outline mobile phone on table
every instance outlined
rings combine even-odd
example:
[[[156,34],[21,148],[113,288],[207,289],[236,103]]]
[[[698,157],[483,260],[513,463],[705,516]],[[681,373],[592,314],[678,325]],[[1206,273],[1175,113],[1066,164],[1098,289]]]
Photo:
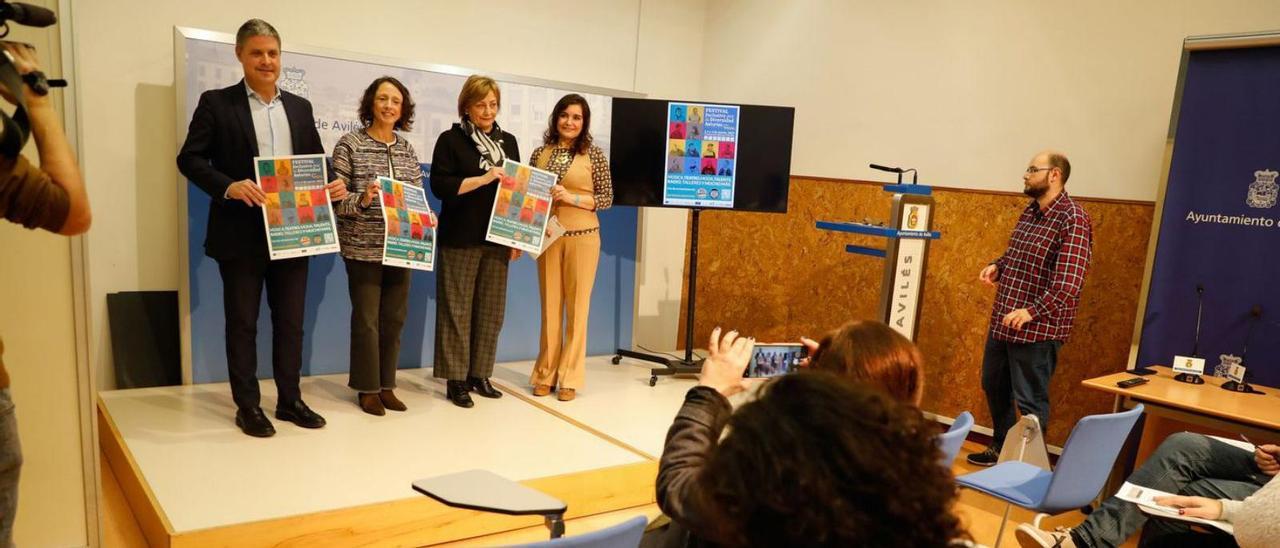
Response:
[[[757,344],[753,354],[744,373],[745,378],[763,378],[779,376],[793,372],[798,369],[798,363],[807,356],[807,350],[802,344]]]

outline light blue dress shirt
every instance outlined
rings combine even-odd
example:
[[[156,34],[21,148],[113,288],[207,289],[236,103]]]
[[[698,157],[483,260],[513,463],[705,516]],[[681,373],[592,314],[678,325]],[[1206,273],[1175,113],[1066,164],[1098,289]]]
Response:
[[[250,100],[248,101],[258,146],[258,156],[287,156],[293,154],[290,128],[281,97],[281,91],[277,86],[274,98],[269,102],[264,101],[246,82],[245,87]]]

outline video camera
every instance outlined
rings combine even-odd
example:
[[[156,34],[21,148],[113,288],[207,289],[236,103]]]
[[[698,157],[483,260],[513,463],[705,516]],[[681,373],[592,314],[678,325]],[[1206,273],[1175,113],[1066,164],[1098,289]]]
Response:
[[[42,96],[47,95],[50,87],[66,87],[66,80],[48,80],[45,74],[38,70],[21,76],[14,64],[14,60],[6,50],[0,58],[0,84],[6,88],[14,99],[16,108],[12,117],[0,111],[0,126],[4,132],[0,134],[0,156],[13,157],[19,153],[29,136],[30,126],[26,111],[23,89],[23,83],[28,84],[35,93]],[[9,35],[9,22],[36,27],[47,27],[57,22],[56,15],[48,9],[23,3],[0,0],[0,39]]]

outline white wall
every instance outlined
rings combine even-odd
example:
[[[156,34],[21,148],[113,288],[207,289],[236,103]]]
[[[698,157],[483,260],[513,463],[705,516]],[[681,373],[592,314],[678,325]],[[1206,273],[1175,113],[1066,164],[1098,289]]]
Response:
[[[671,208],[643,208],[640,219],[639,250],[637,256],[635,319],[632,344],[657,351],[665,351],[677,347],[679,317],[683,314],[681,295],[684,279],[684,260],[686,249],[687,210]],[[695,2],[678,2],[678,9],[672,9],[669,3],[647,2],[642,20],[639,62],[637,66],[637,89],[652,98],[686,99],[700,96],[698,87],[702,66],[697,60],[703,57],[703,31],[706,19],[705,4]]]
[[[78,37],[83,112],[84,162],[95,210],[109,212],[97,218],[89,243],[92,354],[102,388],[113,384],[104,295],[115,291],[176,290],[179,286],[177,185],[172,26],[185,26],[232,33],[249,17],[261,17],[278,28],[286,48],[292,43],[381,55],[641,92],[648,86],[677,96],[696,92],[700,55],[669,63],[666,55],[701,50],[703,2],[616,0],[596,2],[551,1],[474,3],[406,0],[359,3],[344,1],[261,1],[182,2],[133,0],[113,2],[80,2],[75,5],[75,17],[83,30]],[[673,292],[661,283],[652,293],[668,300]],[[138,22],[138,13],[146,13],[145,25]]]
[[[81,244],[76,240],[42,231],[30,231],[10,222],[0,222],[0,334],[5,344],[4,362],[11,377],[11,388],[25,462],[22,466],[14,538],[19,546],[78,546],[88,544],[90,531],[86,519],[86,505],[92,505],[92,490],[86,491],[82,412],[91,410],[91,404],[82,401],[80,387],[89,381],[78,371],[76,350],[73,253]],[[9,39],[35,44],[43,70],[53,78],[62,74],[59,28],[39,29],[12,25]],[[63,92],[54,91],[54,105],[64,120]],[[39,163],[33,139],[23,151],[32,162]],[[57,0],[30,2],[57,11]]]
[[[1042,2],[1020,0],[928,1],[712,1],[708,6],[701,92],[709,99],[795,106],[797,110],[793,174],[885,181],[891,175],[867,169],[868,162],[919,168],[925,182],[941,186],[1021,191],[1020,173],[1036,150],[1050,146],[1066,151],[1074,166],[1068,189],[1076,195],[1154,201],[1184,36],[1192,35],[1280,29],[1280,2],[1269,0],[1162,0]]]

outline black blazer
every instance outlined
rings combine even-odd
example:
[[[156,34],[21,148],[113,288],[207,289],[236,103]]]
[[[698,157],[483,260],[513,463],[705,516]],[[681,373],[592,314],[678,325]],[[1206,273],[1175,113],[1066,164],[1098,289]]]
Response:
[[[439,215],[438,237],[440,244],[452,247],[463,247],[477,245],[499,245],[486,242],[485,238],[498,186],[496,182],[459,195],[458,191],[464,178],[481,175],[487,171],[480,167],[480,153],[471,137],[465,133],[460,124],[454,124],[451,129],[445,131],[438,137],[433,153],[429,178],[431,191],[442,203]],[[520,158],[518,145],[514,136],[504,130],[501,145],[507,158],[519,162]]]
[[[257,256],[266,257],[268,251],[262,214],[258,207],[250,207],[237,200],[227,200],[223,197],[228,186],[236,181],[255,178],[253,159],[259,153],[245,84],[243,80],[229,87],[203,92],[190,123],[187,137],[177,157],[178,170],[212,198],[204,244],[206,255],[217,260]],[[305,99],[281,89],[281,98],[290,127],[293,154],[323,154],[324,150],[314,123],[311,104]]]

